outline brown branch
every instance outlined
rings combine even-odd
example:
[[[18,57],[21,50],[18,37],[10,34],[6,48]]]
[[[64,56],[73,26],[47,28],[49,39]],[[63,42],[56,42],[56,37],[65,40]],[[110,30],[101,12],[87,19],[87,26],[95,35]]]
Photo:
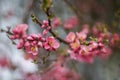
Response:
[[[56,35],[52,30],[52,28],[48,31],[56,38],[56,39],[65,44],[68,44],[66,41]],[[48,24],[51,28],[52,27],[50,18],[49,19],[50,15],[50,8],[47,8],[46,12],[45,13],[47,16],[48,20]],[[42,24],[33,14],[31,15],[33,22],[34,22],[40,26],[42,26]]]
[[[61,42],[65,43],[63,44],[68,44],[68,42],[67,42],[61,38],[56,35],[52,30],[52,28],[50,29],[49,31],[53,36]],[[51,24],[50,13],[50,8],[47,8],[46,12],[45,12],[47,16],[48,20],[48,22],[49,26],[53,27],[52,26]]]

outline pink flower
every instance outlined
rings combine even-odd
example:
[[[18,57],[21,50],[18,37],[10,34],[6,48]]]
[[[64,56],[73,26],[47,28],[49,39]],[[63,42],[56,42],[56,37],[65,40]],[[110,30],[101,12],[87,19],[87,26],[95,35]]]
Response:
[[[98,55],[100,55],[100,57],[104,59],[109,57],[110,56],[112,52],[110,48],[108,47],[105,47],[101,48],[101,49]]]
[[[23,39],[20,39],[18,44],[17,45],[18,50],[19,49],[23,48],[24,44],[25,43]]]
[[[20,40],[19,39],[19,43],[18,48],[23,48],[26,52],[27,53],[34,54],[32,55],[37,55],[38,53],[38,48],[43,47],[43,43],[42,43],[44,40],[41,34],[32,34],[30,35],[25,38],[24,37],[24,41]]]
[[[46,35],[51,28],[49,25],[48,21],[47,20],[43,20],[41,28],[43,28],[43,30],[42,34],[45,35]]]
[[[39,32],[39,34],[29,34],[31,35],[27,36],[27,40],[30,41],[35,41],[36,40],[37,41],[42,40],[42,36]]]
[[[43,31],[43,35],[46,35],[51,28],[49,25],[46,30],[45,28]]]
[[[82,24],[82,31],[80,31],[86,34],[90,33],[89,32],[89,25],[88,24],[84,24],[83,26]]]
[[[48,32],[48,30],[46,29],[43,30],[43,35],[46,35]]]
[[[79,32],[76,32],[77,38],[81,40],[82,41],[86,39],[87,38],[87,34],[83,33],[84,32],[77,33]]]
[[[48,21],[45,20],[44,19],[41,27],[44,28],[46,28],[48,25]]]
[[[54,27],[54,28],[60,25],[61,23],[61,22],[56,16],[54,19],[53,17],[52,27]]]
[[[75,42],[71,43],[70,42],[70,47],[75,50],[79,48],[80,47],[80,43],[79,40],[75,40]]]
[[[89,50],[90,51],[91,51],[98,48],[98,43],[94,41],[91,41],[89,45],[87,46]]]
[[[92,63],[94,59],[94,58],[99,52],[98,47],[98,43],[93,41],[88,42],[87,46],[86,44],[80,44],[79,40],[76,40],[76,41],[70,44],[71,49],[67,51],[69,52],[67,53],[69,53],[71,58],[76,60],[82,62]]]
[[[75,40],[76,36],[74,32],[70,32],[66,37],[65,41],[66,40],[68,42],[73,42]]]
[[[96,26],[93,26],[92,29],[92,33],[96,35],[98,35],[100,31],[98,29]]]
[[[92,52],[89,52],[88,48],[85,46],[81,46],[79,49],[75,50],[68,50],[68,54],[69,53],[71,58],[76,60],[82,62],[92,63],[95,56],[96,55]]]
[[[55,50],[60,46],[58,42],[56,41],[54,37],[50,36],[47,38],[46,39],[46,40],[43,45],[46,50]]]
[[[119,45],[120,43],[120,36],[117,34],[113,34],[113,35],[110,41],[110,45],[112,46]]]
[[[24,44],[24,48],[26,52],[31,54],[36,55],[38,54],[38,48],[43,47],[43,43],[42,42],[44,41],[41,34],[32,34],[26,37],[26,42]]]
[[[11,35],[11,39],[18,39],[26,37],[26,30],[28,29],[28,25],[26,24],[20,24],[18,25],[14,28],[12,29],[13,35]]]
[[[54,27],[54,28],[60,25],[61,23],[61,22],[56,16],[54,19],[53,17],[52,27]]]
[[[51,69],[50,69],[42,76],[42,80],[78,80],[79,78],[78,74],[73,71],[72,71],[68,69],[64,66],[60,66],[62,65],[58,63],[57,64],[53,64]]]
[[[7,60],[9,59],[5,56],[0,56],[0,67],[10,67],[10,62],[11,64],[10,60]]]
[[[74,27],[78,24],[78,19],[75,17],[70,17],[69,19],[65,21],[64,26],[65,29],[70,29]]]
[[[33,55],[37,55],[38,53],[38,47],[37,46],[33,46],[29,45],[30,46],[26,46],[25,49],[26,53],[33,54]]]

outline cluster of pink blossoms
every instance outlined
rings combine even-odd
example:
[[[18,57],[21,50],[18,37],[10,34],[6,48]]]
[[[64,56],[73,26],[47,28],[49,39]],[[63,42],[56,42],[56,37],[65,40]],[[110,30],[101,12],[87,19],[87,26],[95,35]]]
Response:
[[[41,28],[43,29],[43,33],[41,34],[46,35],[51,28],[48,24],[48,21],[44,20],[43,20]]]
[[[106,28],[101,28],[101,26],[100,24],[96,24],[92,29],[90,33],[90,31],[87,24],[85,24],[84,26],[83,24],[83,29],[79,32],[71,32],[67,35],[65,40],[68,44],[70,46],[70,50],[69,48],[68,53],[69,53],[71,58],[77,60],[81,62],[85,62],[89,63],[93,62],[94,58],[94,57],[99,56],[103,58],[104,58],[108,57],[111,53],[111,48],[109,47],[114,47],[114,45],[119,44],[120,44],[120,36],[117,34],[112,34],[105,29]],[[16,39],[20,42],[17,44],[17,48],[20,49],[24,49],[26,53],[31,53],[29,54],[37,55],[39,50],[39,48],[43,48],[48,51],[55,50],[60,46],[55,37],[51,36],[46,36],[46,35],[49,31],[52,28],[57,26],[61,24],[61,22],[56,18],[54,18],[52,24],[51,23],[52,27],[50,25],[49,27],[49,22],[45,20],[43,20],[41,27],[43,30],[42,34],[38,33],[39,34],[33,34],[27,35],[26,32],[28,25],[24,24],[17,25],[16,27],[12,29],[12,33],[10,37],[12,40],[16,40]],[[69,22],[72,22],[74,24],[71,24],[72,27],[77,24],[77,21],[74,17],[73,20],[71,20],[65,23],[69,24]],[[88,38],[89,33],[92,34],[93,34],[94,38],[90,39]],[[109,44],[104,43],[107,41]],[[75,24],[74,22],[75,20]]]
[[[42,75],[42,79],[40,80],[78,80],[79,78],[78,74],[73,71],[70,70],[64,66],[63,67],[60,63],[56,63],[54,64],[53,64],[51,69],[44,74]]]
[[[49,25],[48,21],[44,20],[43,20],[41,28],[43,29],[43,33],[41,34],[46,35],[48,33],[51,28]],[[61,24],[60,20],[59,19],[55,17],[56,18],[53,18],[52,24],[52,28],[55,28]]]
[[[81,76],[74,71],[69,69],[69,67],[68,69],[65,63],[66,59],[64,56],[59,55],[57,58],[56,62],[51,64],[50,66],[43,70],[38,74],[34,74],[30,75],[32,74],[26,76],[26,73],[25,76],[25,80],[79,80]]]
[[[108,32],[107,28],[103,26],[104,27],[100,26],[103,24],[101,23],[97,23],[93,26],[92,30],[92,34],[100,41],[105,42],[106,41],[110,47],[118,47],[120,44],[120,35],[116,33],[113,33],[113,34],[109,32]]]
[[[104,58],[105,57],[106,57],[111,54],[111,49],[104,44],[102,40],[87,40],[87,36],[89,32],[87,25],[84,25],[84,27],[81,32],[75,32],[77,33],[71,32],[66,36],[66,41],[69,42],[70,49],[68,51],[69,55],[70,53],[71,58],[72,58],[81,62],[85,62],[89,63],[93,62],[94,57],[96,56],[100,56]]]
[[[37,34],[32,34],[28,35],[27,36],[26,31],[28,27],[29,26],[25,24],[21,24],[19,25],[18,25],[14,28],[12,30],[12,35],[9,37],[13,40],[17,40],[16,39],[20,42],[17,44],[17,48],[19,49],[23,48],[24,49],[26,53],[31,53],[29,54],[37,55],[38,54],[38,50],[39,48],[43,48],[49,51],[54,50],[56,50],[59,46],[59,44],[53,36],[51,36],[45,37],[44,34],[43,34],[43,35],[39,33]],[[43,21],[43,22],[42,28],[46,28],[44,27],[49,25],[48,24],[46,21]],[[49,30],[51,28],[48,29],[47,27],[45,30]],[[43,33],[46,32],[44,31],[43,31]]]
[[[56,63],[52,65],[52,67],[42,74],[35,74],[27,75],[25,78],[25,80],[79,80],[79,78],[80,78],[78,74],[73,71],[70,70],[64,66],[59,65],[61,64]]]

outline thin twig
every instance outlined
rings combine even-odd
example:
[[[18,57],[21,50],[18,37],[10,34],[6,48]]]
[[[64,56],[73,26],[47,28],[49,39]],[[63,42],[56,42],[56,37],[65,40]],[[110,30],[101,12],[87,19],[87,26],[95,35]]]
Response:
[[[66,41],[56,35],[52,30],[52,28],[48,31],[56,38],[56,39],[65,44],[68,44]],[[34,22],[40,26],[42,26],[42,24],[33,14],[31,15],[33,22]],[[50,17],[49,10],[48,8],[46,12],[45,12],[48,18],[48,23],[50,27],[52,27],[51,22],[51,21],[49,17]]]
[[[56,35],[52,30],[52,28],[48,31],[53,35],[53,36],[61,42],[65,43],[63,44],[68,44],[66,41]],[[46,12],[45,12],[47,16],[48,20],[49,27],[50,25],[52,27],[50,17],[49,19],[50,15],[50,8],[47,8]]]

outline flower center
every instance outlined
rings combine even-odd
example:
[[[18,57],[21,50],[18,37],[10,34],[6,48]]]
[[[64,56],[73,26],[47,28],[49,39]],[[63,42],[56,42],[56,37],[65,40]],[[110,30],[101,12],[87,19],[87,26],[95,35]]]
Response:
[[[31,51],[35,51],[37,49],[35,47],[31,47]]]
[[[73,43],[73,46],[75,49],[79,47],[78,43],[74,42],[76,43]]]
[[[83,55],[88,53],[88,50],[84,49],[81,51],[81,55],[82,53]]]
[[[51,45],[52,45],[52,41],[49,41],[48,44]]]

